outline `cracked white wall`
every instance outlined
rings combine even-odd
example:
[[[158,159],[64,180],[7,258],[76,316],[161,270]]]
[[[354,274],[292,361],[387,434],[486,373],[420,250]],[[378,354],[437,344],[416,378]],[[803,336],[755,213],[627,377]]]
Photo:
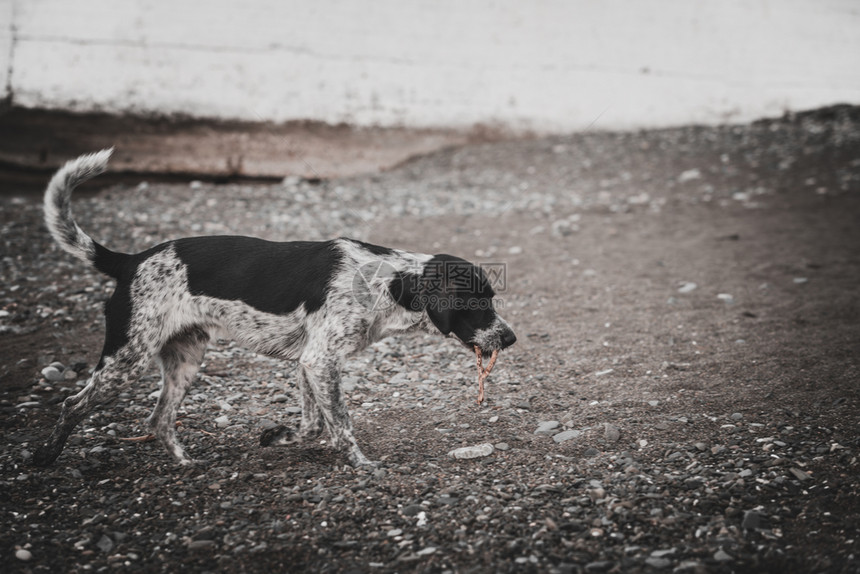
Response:
[[[242,3],[201,0],[126,0],[0,0],[0,16],[13,19],[13,41],[5,44],[0,34],[0,66],[11,53],[7,86],[16,105],[73,110],[173,114],[251,120],[307,119],[368,125],[467,127],[479,122],[540,131],[563,131],[587,128],[595,119],[597,128],[610,129],[737,121],[840,102],[860,103],[860,5],[854,0],[645,0],[439,1],[429,2],[320,0],[316,2],[269,0]]]

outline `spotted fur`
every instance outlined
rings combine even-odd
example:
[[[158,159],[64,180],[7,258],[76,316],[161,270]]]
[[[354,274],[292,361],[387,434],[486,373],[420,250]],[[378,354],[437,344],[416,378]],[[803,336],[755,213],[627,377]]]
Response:
[[[64,401],[60,417],[48,441],[35,453],[36,464],[49,465],[59,456],[70,433],[95,407],[113,401],[122,388],[135,381],[153,360],[162,371],[162,391],[146,423],[176,461],[184,465],[192,462],[175,437],[176,413],[195,377],[210,338],[227,335],[255,352],[299,362],[297,381],[302,403],[302,417],[298,432],[284,426],[268,430],[259,439],[263,446],[287,444],[329,432],[332,446],[346,450],[352,465],[372,464],[358,448],[340,382],[346,357],[393,333],[419,329],[455,336],[470,348],[477,344],[486,353],[509,346],[517,340],[509,326],[492,308],[492,290],[477,266],[452,256],[413,253],[342,238],[323,242],[271,242],[245,237],[197,237],[167,242],[137,254],[118,254],[98,244],[73,221],[69,199],[75,185],[105,170],[110,149],[66,163],[52,179],[44,195],[47,228],[60,247],[117,280],[117,288],[105,307],[106,337],[101,357],[85,389]],[[445,267],[460,276],[475,279],[467,287],[449,279]]]

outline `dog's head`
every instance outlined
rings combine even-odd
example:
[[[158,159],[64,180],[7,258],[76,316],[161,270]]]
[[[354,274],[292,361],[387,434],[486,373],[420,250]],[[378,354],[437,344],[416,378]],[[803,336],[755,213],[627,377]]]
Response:
[[[420,276],[411,274],[401,274],[399,279],[391,283],[391,294],[398,303],[413,311],[424,311],[432,324],[444,335],[453,335],[469,348],[479,347],[484,356],[488,356],[495,350],[501,350],[514,344],[516,337],[508,323],[498,315],[494,307],[495,293],[481,268],[463,259],[451,255],[437,254],[425,264]]]

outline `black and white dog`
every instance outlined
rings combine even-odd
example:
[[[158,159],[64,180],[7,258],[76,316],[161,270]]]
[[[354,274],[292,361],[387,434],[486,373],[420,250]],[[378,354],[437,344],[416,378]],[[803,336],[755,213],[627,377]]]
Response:
[[[117,281],[115,291],[105,306],[106,338],[101,357],[85,389],[65,400],[59,420],[46,444],[36,451],[34,463],[48,466],[59,456],[71,431],[97,406],[113,400],[123,386],[138,378],[154,359],[163,374],[162,390],[147,424],[179,464],[192,463],[175,437],[176,412],[195,376],[210,338],[225,333],[253,351],[299,362],[298,383],[302,400],[302,416],[298,434],[282,426],[263,435],[260,444],[283,444],[314,437],[327,430],[335,447],[347,450],[352,465],[372,464],[358,448],[339,380],[345,357],[392,333],[420,329],[454,336],[470,348],[479,347],[483,355],[508,347],[517,340],[511,328],[493,309],[493,291],[480,267],[450,255],[426,255],[382,247],[344,238],[319,242],[272,242],[241,236],[194,237],[170,241],[136,254],[116,253],[97,243],[74,222],[70,206],[71,191],[80,183],[104,171],[112,150],[106,150],[69,161],[52,177],[45,194],[45,219],[52,236],[63,249]]]

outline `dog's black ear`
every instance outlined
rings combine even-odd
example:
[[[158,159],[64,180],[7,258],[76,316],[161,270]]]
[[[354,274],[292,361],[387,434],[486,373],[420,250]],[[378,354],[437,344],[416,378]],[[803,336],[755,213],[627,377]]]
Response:
[[[412,311],[422,311],[425,305],[421,297],[421,289],[422,279],[418,274],[399,271],[394,274],[389,284],[389,292],[395,302],[406,309]]]
[[[435,302],[431,301],[427,307],[427,314],[431,321],[442,334],[446,336],[452,332],[453,312],[450,308],[444,308],[439,304],[441,300],[437,299]]]
[[[444,335],[448,335],[452,329],[452,315],[451,306],[447,304],[446,296],[449,297],[442,276],[432,269],[428,272],[425,268],[424,276],[406,272],[396,272],[389,284],[389,292],[395,302],[406,309],[415,312],[426,311],[431,321]]]

